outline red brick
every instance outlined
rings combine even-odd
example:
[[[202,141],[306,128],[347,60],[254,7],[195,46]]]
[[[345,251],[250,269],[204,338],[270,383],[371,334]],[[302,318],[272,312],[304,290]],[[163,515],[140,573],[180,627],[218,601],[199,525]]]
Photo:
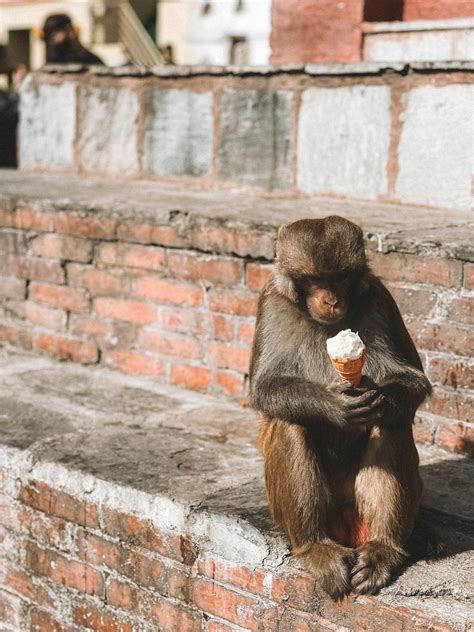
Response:
[[[50,232],[54,231],[55,218],[53,213],[43,212],[39,212],[26,208],[17,208],[14,214],[13,225],[17,228],[27,230],[33,230],[37,231]]]
[[[156,528],[150,520],[142,519],[137,516],[106,508],[104,512],[104,529],[106,533],[127,543],[139,546],[184,563],[190,565],[195,561],[196,552],[188,536],[173,533]]]
[[[102,574],[97,570],[81,562],[75,560],[71,560],[61,555],[45,549],[41,549],[31,542],[27,542],[25,546],[26,550],[25,566],[30,572],[44,576],[59,584],[66,586],[88,594],[94,594],[102,597],[104,591],[104,583]]]
[[[474,456],[474,424],[469,424],[461,422],[456,424],[452,423],[448,423],[440,424],[437,432],[436,443],[441,447],[456,453],[465,454],[470,457]]]
[[[27,249],[27,243],[26,234],[20,231],[4,229],[0,229],[0,254],[3,259],[9,256],[16,256],[25,254]]]
[[[472,263],[466,263],[464,266],[464,286],[468,289],[474,289],[474,264]]]
[[[255,332],[255,325],[252,321],[252,323],[243,323],[239,326],[238,337],[238,341],[242,342],[246,344],[250,347],[252,345]]]
[[[31,282],[29,289],[29,298],[39,303],[44,303],[60,309],[65,309],[69,311],[80,312],[88,311],[89,307],[89,299],[86,291],[82,289],[74,289],[69,287],[35,282]]]
[[[91,261],[93,257],[93,245],[91,241],[85,239],[54,234],[43,234],[34,239],[31,246],[31,250],[34,255],[41,257],[55,258],[70,261],[74,261],[87,263]]]
[[[22,530],[26,532],[29,536],[37,542],[47,547],[52,547],[64,550],[68,548],[70,541],[70,536],[73,525],[65,520],[49,514],[34,510],[26,506],[21,506],[17,513],[17,518]]]
[[[209,303],[210,309],[215,312],[220,312],[244,316],[255,316],[257,309],[258,296],[245,290],[224,290],[213,288],[208,292]]]
[[[413,285],[408,287],[397,283],[388,283],[387,287],[395,300],[400,310],[403,315],[410,315],[421,316],[425,318],[430,317],[437,304],[438,296],[436,292],[419,285]]]
[[[67,265],[67,277],[69,285],[75,287],[83,287],[89,290],[92,294],[99,295],[104,295],[125,294],[130,292],[131,280],[129,276],[123,271],[119,269],[113,269],[113,271],[99,269],[89,266],[72,263]]]
[[[139,335],[137,343],[138,347],[144,350],[182,358],[195,359],[202,357],[203,353],[202,346],[197,340],[187,337],[166,335],[159,331],[142,330]]]
[[[99,319],[87,316],[83,316],[76,314],[71,314],[69,321],[69,329],[72,334],[79,335],[85,335],[97,338],[104,336],[108,330],[108,324]]]
[[[275,601],[282,602],[291,607],[297,608],[298,610],[309,611],[313,610],[313,603],[316,587],[316,580],[314,576],[301,572],[291,571],[281,575],[275,575],[272,580],[271,596]]]
[[[95,605],[83,603],[82,605],[77,605],[73,607],[73,616],[74,622],[87,628],[101,632],[134,632],[134,627],[132,624],[118,618],[118,617],[102,608],[99,610]]]
[[[0,208],[0,227],[13,227],[14,225],[14,216],[13,212],[2,208]]]
[[[32,332],[22,327],[4,324],[0,323],[0,341],[2,341],[27,350],[31,349],[33,345],[33,339]]]
[[[82,531],[77,534],[76,544],[79,555],[83,560],[95,566],[105,566],[110,569],[118,572],[123,576],[133,581],[138,585],[165,595],[177,598],[182,598],[186,595],[189,576],[189,567],[173,565],[169,560],[166,564],[159,560],[152,558],[149,553],[140,551],[135,547],[129,548]]]
[[[12,625],[17,627],[21,606],[21,602],[19,598],[5,591],[0,588],[0,624],[4,623]],[[5,630],[11,629],[10,627]],[[12,629],[17,629],[16,627]]]
[[[158,625],[158,629],[183,632],[202,632],[202,616],[184,605],[167,599],[163,597],[155,597],[151,599],[145,594],[126,584],[110,579],[107,590],[107,598],[109,604],[137,614],[142,618],[149,620]]]
[[[234,346],[229,346],[219,342],[211,342],[209,346],[210,356],[211,363],[220,368],[226,368],[244,373],[248,372],[250,356],[249,350]]]
[[[246,566],[232,563],[220,558],[208,552],[204,552],[198,560],[197,567],[198,573],[214,581],[226,583],[258,595],[263,595],[266,593],[265,582],[269,577],[269,573],[263,569],[259,568],[252,569]]]
[[[427,359],[426,372],[428,377],[432,382],[451,387],[455,389],[460,388],[465,388],[474,390],[474,359],[448,354],[440,354],[427,353]]]
[[[249,289],[253,291],[260,292],[271,276],[273,268],[273,266],[269,265],[265,265],[253,263],[249,263],[246,268],[246,282]]]
[[[8,277],[0,276],[0,299],[11,298],[21,300],[25,299],[26,293],[26,282],[25,280],[12,277]]]
[[[243,396],[244,392],[245,380],[243,375],[231,373],[223,371],[216,371],[214,375],[215,383],[230,396],[235,397]]]
[[[377,275],[380,275],[383,280],[392,281],[405,281],[427,283],[449,287],[460,287],[462,276],[462,262],[443,258],[438,258],[421,257],[416,255],[389,253],[391,254],[370,253],[370,259],[371,265]]]
[[[93,504],[78,499],[62,491],[57,490],[40,481],[30,480],[27,484],[23,485],[20,491],[20,498],[24,504],[43,512],[54,515],[58,517],[77,524],[91,528],[99,528],[97,507]]]
[[[213,614],[233,623],[250,630],[278,630],[278,611],[277,607],[269,604],[265,607],[249,594],[245,595],[228,589],[214,582],[197,577],[192,588],[192,599],[195,604],[206,613]]]
[[[10,568],[6,574],[6,583],[7,587],[32,602],[46,606],[52,606],[54,602],[49,593],[45,588],[38,584],[36,579],[31,577],[22,570],[20,569]]]
[[[31,610],[30,617],[30,632],[73,632],[72,628],[68,626],[65,626],[55,619],[48,613],[35,607]]]
[[[199,250],[218,253],[233,254],[243,257],[249,256],[256,258],[263,257],[269,259],[273,259],[274,253],[274,238],[267,233],[262,233],[247,231],[220,226],[203,228],[197,227],[192,230],[192,246]]]
[[[474,338],[470,329],[463,326],[449,323],[428,323],[417,320],[408,320],[406,323],[410,334],[418,348],[430,351],[439,351],[468,356],[474,355]]]
[[[428,445],[433,445],[435,437],[436,425],[432,420],[418,414],[415,419],[415,423],[412,428],[413,432],[413,436],[416,443]]]
[[[67,322],[67,315],[66,311],[47,307],[39,305],[31,301],[26,301],[24,304],[24,312],[25,318],[35,325],[58,331],[64,330]]]
[[[98,262],[105,265],[124,266],[160,271],[164,268],[165,262],[165,251],[157,247],[138,246],[117,243],[111,244],[102,244],[99,249],[98,258]]]
[[[202,335],[209,331],[210,327],[210,315],[184,307],[171,307],[163,306],[160,310],[160,321],[162,328],[187,334]]]
[[[34,348],[39,351],[47,353],[55,357],[60,360],[68,360],[84,364],[92,364],[97,362],[98,358],[98,351],[96,345],[91,342],[68,338],[55,335],[45,334],[38,334],[34,340]]]
[[[474,325],[474,296],[456,296],[448,304],[446,313],[448,318],[459,323],[463,323],[467,325]]]
[[[112,298],[98,298],[94,300],[94,311],[101,316],[139,324],[149,324],[155,321],[156,317],[156,312],[155,307],[135,300]]]
[[[272,29],[270,41],[271,47],[270,64],[298,64],[310,62],[347,62],[360,60],[361,42],[360,24],[363,18],[363,0],[353,0],[341,3],[328,0],[274,0],[272,4]]]
[[[119,225],[117,234],[119,239],[124,241],[137,242],[147,244],[155,244],[164,246],[181,247],[186,246],[186,239],[180,236],[178,230],[172,226],[155,226],[147,224],[124,224]]]
[[[180,283],[171,279],[165,279],[154,277],[144,277],[137,280],[137,295],[159,302],[166,302],[181,305],[187,305],[193,307],[198,307],[202,305],[203,301],[203,290],[199,287],[189,284]]]
[[[455,391],[439,388],[435,388],[432,395],[423,405],[422,409],[434,414],[464,421],[474,421],[473,412],[474,393],[461,390]]]
[[[164,367],[162,363],[137,352],[127,351],[121,351],[117,350],[104,353],[103,360],[106,365],[132,375],[145,375],[155,377],[162,377],[164,374]]]
[[[433,20],[454,18],[467,17],[472,17],[473,9],[471,0],[404,0],[403,20]]]
[[[243,266],[239,260],[220,257],[204,256],[192,253],[170,252],[168,255],[168,269],[170,273],[178,278],[182,278],[196,281],[203,280],[211,283],[235,286],[241,281]]]
[[[213,314],[212,317],[213,333],[213,337],[219,340],[227,341],[231,341],[233,337],[233,329],[234,327],[232,318],[219,314]]]
[[[182,364],[173,364],[171,368],[171,383],[177,385],[193,390],[203,391],[207,389],[211,381],[211,371],[205,368]]]
[[[300,612],[289,608],[285,608],[278,627],[279,632],[293,632],[297,630],[299,632],[327,632],[331,630],[343,632],[348,632],[348,628],[342,628],[321,617],[314,613],[309,614]]]
[[[2,270],[6,274],[17,276],[24,279],[29,279],[60,284],[64,283],[65,279],[64,271],[60,263],[55,260],[50,260],[32,257],[8,257],[4,262]]]
[[[58,212],[56,218],[56,232],[85,237],[96,240],[101,239],[106,240],[115,238],[117,224],[116,220],[98,215],[81,215],[63,212]]]

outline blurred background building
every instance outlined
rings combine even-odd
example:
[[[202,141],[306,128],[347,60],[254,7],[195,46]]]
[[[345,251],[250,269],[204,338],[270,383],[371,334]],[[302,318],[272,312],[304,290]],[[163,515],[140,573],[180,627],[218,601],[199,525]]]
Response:
[[[45,59],[41,28],[47,16],[54,13],[68,13],[79,31],[81,41],[110,66],[132,63],[151,65],[160,63],[238,65],[367,61],[457,61],[474,59],[474,3],[469,0],[278,0],[101,0],[0,0],[0,44],[7,44],[12,62],[33,69],[40,67]]]

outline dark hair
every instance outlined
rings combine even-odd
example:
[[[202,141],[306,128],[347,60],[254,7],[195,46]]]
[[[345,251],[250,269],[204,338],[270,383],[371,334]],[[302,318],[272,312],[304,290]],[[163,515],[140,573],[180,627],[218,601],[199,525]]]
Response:
[[[66,14],[53,14],[48,17],[45,22],[43,28],[44,38],[45,42],[48,42],[54,32],[55,31],[63,29],[67,26],[72,24],[71,18]]]

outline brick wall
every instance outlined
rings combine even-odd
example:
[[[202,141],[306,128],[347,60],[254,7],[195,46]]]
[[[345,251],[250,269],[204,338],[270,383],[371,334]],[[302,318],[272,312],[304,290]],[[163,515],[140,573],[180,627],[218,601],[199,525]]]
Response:
[[[474,73],[470,66],[391,63],[338,66],[315,66],[234,71],[211,68],[163,68],[153,73],[136,69],[98,70],[85,73],[37,73],[25,81],[22,88],[19,151],[21,169],[87,174],[108,174],[198,186],[208,190],[237,188],[273,192],[287,196],[305,194],[461,209],[472,208],[470,158],[474,141],[471,113]]]
[[[464,17],[474,17],[474,12],[471,0],[404,0],[404,5],[403,16],[404,20],[431,20]]]
[[[272,64],[280,64],[314,62],[345,62],[360,60],[360,44],[361,40],[360,25],[363,18],[364,4],[363,0],[354,0],[344,3],[339,3],[328,0],[321,0],[317,2],[310,0],[273,0],[272,7],[271,56],[270,60]]]
[[[28,458],[22,460],[18,451],[7,456],[3,447],[0,455],[4,468],[0,467],[0,620],[4,631],[71,632],[87,629],[102,632],[132,632],[138,630],[165,630],[169,632],[230,632],[237,629],[284,632],[325,630],[340,631],[352,629],[354,625],[369,632],[377,632],[382,629],[452,632],[454,628],[424,617],[418,610],[386,604],[373,598],[359,597],[336,604],[323,597],[313,577],[282,560],[247,561],[247,544],[240,533],[240,562],[217,554],[212,532],[207,543],[198,537],[191,518],[179,528],[163,527],[163,515],[157,512],[151,517],[144,507],[153,506],[153,498],[139,492],[69,471],[59,466],[32,465]],[[224,532],[229,540],[232,536],[228,523]]]
[[[178,219],[161,224],[91,212],[68,210],[36,211],[21,206],[0,212],[0,250],[4,261],[0,281],[0,341],[65,360],[87,364],[100,364],[132,374],[152,376],[161,381],[200,391],[223,393],[239,399],[244,395],[258,293],[270,273],[273,250],[274,228],[268,225],[222,224],[222,220],[198,218],[185,225]],[[372,253],[373,268],[386,280],[400,307],[419,350],[430,379],[437,385],[434,394],[420,415],[416,438],[460,452],[472,451],[472,414],[474,338],[472,334],[474,275],[474,265],[457,258],[440,258],[393,252],[388,254]]]

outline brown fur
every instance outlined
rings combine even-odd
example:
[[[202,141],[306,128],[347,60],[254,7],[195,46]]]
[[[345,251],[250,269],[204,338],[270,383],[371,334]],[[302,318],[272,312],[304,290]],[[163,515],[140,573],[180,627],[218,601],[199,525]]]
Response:
[[[430,386],[422,372],[421,363],[396,306],[389,293],[367,267],[361,229],[339,216],[321,220],[304,220],[285,226],[279,231],[275,273],[261,294],[250,372],[252,405],[263,413],[259,444],[265,463],[265,482],[270,508],[274,518],[289,538],[294,554],[318,577],[323,588],[336,600],[352,591],[360,593],[374,593],[387,583],[405,558],[404,545],[414,526],[421,493],[417,454],[413,439],[411,425],[416,409],[430,391]],[[359,332],[366,345],[365,378],[361,389],[351,389],[334,383],[335,375],[326,352],[326,339],[345,327]]]

